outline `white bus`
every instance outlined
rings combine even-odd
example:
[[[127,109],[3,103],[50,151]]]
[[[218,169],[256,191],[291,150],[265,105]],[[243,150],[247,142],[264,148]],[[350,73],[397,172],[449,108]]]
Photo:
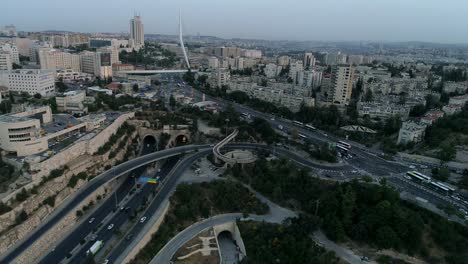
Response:
[[[337,147],[338,145],[348,149],[349,150],[351,149],[351,145],[350,144],[343,141],[338,141],[337,143]]]
[[[348,153],[349,149],[346,148],[342,146],[337,144],[336,146],[337,150],[341,152]]]
[[[307,136],[303,134],[299,134],[299,137],[303,139],[307,139]]]
[[[443,183],[439,182],[431,182],[431,187],[437,191],[443,194],[448,195],[452,195],[455,190],[455,189]]]
[[[96,241],[91,247],[90,249],[86,251],[86,254],[89,255],[95,255],[104,245],[103,241],[101,239],[100,241]]]
[[[307,124],[304,126],[308,129],[312,130],[316,130],[316,128],[309,124]]]
[[[293,121],[293,125],[294,124],[298,126],[302,126],[301,127],[305,125],[301,122],[297,121]]]
[[[430,177],[418,172],[414,171],[411,171],[407,172],[407,175],[414,179],[415,179],[422,182],[430,182],[431,180],[431,178]]]

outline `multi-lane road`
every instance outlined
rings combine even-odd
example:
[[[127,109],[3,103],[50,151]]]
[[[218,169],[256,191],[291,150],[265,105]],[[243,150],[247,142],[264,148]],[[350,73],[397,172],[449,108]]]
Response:
[[[205,145],[189,145],[160,151],[139,157],[121,164],[95,178],[64,203],[40,226],[29,236],[7,252],[0,261],[2,263],[10,263],[65,216],[74,210],[79,203],[105,183],[128,172],[152,162],[195,151],[200,151],[195,156],[207,155],[211,150],[213,146]],[[402,164],[385,160],[379,154],[360,146],[353,144],[352,152],[356,156],[352,159],[352,164],[339,166],[330,166],[319,164],[283,148],[256,144],[239,144],[230,144],[225,147],[229,148],[244,149],[260,148],[268,150],[278,155],[284,156],[304,166],[319,170],[330,170],[348,172],[357,169],[379,176],[397,174],[410,169]],[[231,103],[237,111],[244,112],[256,117],[260,117],[266,120],[274,127],[282,126],[286,131],[294,128],[314,142],[325,143],[340,140],[317,130],[309,130],[301,126],[294,125],[292,121],[255,111],[247,107],[207,96],[208,100],[216,101],[223,107]],[[127,222],[128,215],[124,211],[110,217],[108,212],[97,212],[94,216],[96,223],[110,218],[97,233],[107,240],[113,237],[113,232],[107,232],[107,224],[114,222],[120,226]],[[45,261],[41,263],[54,263],[60,256],[52,252],[58,251],[67,253],[75,248],[77,239],[83,239],[94,227],[85,223],[84,228],[69,236],[75,242],[68,246],[61,242],[55,250],[46,255],[43,261],[50,259],[52,262]],[[181,172],[176,172],[173,177],[168,177],[167,181],[172,183],[160,191],[155,200],[164,198],[174,186]],[[92,242],[88,242],[76,251],[69,262],[78,263],[83,254],[90,246]],[[417,193],[422,192],[417,187],[415,191],[396,180],[395,185],[400,186],[402,190]],[[119,251],[113,250],[108,257],[115,260],[118,256]],[[136,206],[138,199],[131,198],[127,207]],[[159,203],[153,201],[150,206],[153,212],[159,207]],[[117,248],[126,247],[126,242],[120,242]],[[104,207],[110,208],[115,206],[112,201]],[[121,195],[126,196],[129,190],[124,190]],[[124,198],[117,195],[119,202]],[[190,166],[184,163],[182,167]],[[446,202],[435,199],[436,202]],[[138,232],[138,228],[131,232]],[[202,95],[197,91],[198,96]]]

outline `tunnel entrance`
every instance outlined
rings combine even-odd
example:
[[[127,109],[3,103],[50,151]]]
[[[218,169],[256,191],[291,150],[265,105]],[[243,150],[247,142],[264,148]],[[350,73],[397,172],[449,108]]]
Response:
[[[142,154],[148,154],[156,150],[156,146],[157,142],[155,137],[151,135],[148,135],[144,137],[143,142]]]
[[[174,142],[176,147],[178,146],[182,146],[188,144],[188,137],[184,135],[179,135],[175,138]]]
[[[220,263],[239,263],[239,249],[230,231],[225,230],[218,234],[217,240],[218,238],[219,249],[221,253],[222,262]]]

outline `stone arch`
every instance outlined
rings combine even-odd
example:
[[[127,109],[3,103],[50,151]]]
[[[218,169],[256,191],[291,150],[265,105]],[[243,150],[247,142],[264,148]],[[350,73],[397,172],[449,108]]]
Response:
[[[171,137],[171,139],[170,143],[171,147],[173,147],[190,144],[190,137],[188,133],[177,133]]]

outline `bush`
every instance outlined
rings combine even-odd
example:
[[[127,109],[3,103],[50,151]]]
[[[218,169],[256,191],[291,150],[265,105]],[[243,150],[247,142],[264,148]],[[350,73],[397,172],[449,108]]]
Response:
[[[4,203],[2,202],[0,202],[0,214],[3,214],[12,210],[12,208]]]
[[[23,210],[16,216],[15,223],[18,225],[22,223],[28,219],[28,217],[27,213]]]
[[[55,201],[56,195],[52,195],[48,197],[44,199],[45,200],[41,203],[44,205],[48,205],[52,207],[56,206],[55,205]]]
[[[28,192],[27,192],[25,188],[24,188],[17,194],[15,199],[19,202],[23,202],[24,201],[30,196]]]

